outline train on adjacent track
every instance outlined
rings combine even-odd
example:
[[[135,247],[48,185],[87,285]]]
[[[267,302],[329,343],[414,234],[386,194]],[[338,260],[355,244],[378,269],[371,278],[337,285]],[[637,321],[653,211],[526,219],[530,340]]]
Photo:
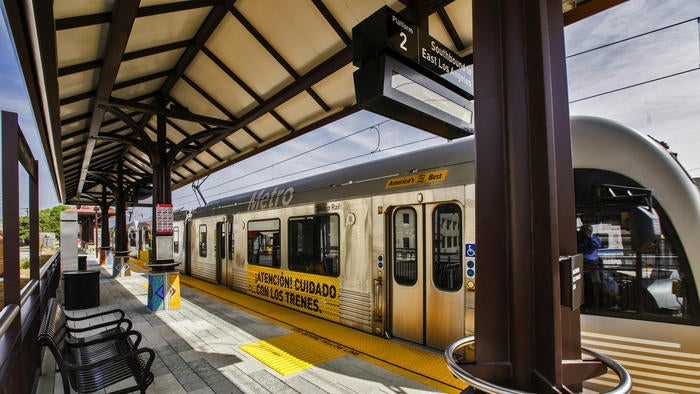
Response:
[[[262,299],[364,331],[440,350],[474,332],[474,298],[476,293],[479,261],[475,240],[475,142],[472,136],[430,148],[366,163],[219,200],[192,211],[181,211],[174,214],[174,257],[181,272]],[[700,194],[698,187],[667,149],[649,137],[603,118],[571,117],[577,225],[589,224],[602,240],[598,265],[586,268],[581,341],[619,361],[632,373],[635,392],[700,392],[700,280],[700,243],[697,234],[700,227]],[[135,253],[150,237],[150,229],[143,225],[129,236]],[[655,229],[651,234],[638,234],[634,223],[640,215],[654,217]],[[616,378],[605,375],[589,382],[597,387],[615,387]]]

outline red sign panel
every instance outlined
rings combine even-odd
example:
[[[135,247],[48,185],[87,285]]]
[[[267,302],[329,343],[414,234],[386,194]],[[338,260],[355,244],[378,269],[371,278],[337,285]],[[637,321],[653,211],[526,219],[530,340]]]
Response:
[[[155,232],[156,235],[169,235],[173,234],[173,204],[156,204]]]

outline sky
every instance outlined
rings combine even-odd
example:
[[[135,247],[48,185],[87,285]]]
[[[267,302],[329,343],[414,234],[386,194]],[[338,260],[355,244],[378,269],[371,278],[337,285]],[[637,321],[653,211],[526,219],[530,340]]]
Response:
[[[667,143],[691,176],[700,177],[700,18],[700,0],[632,0],[565,28],[570,108],[571,115],[593,115],[607,117]],[[228,196],[353,164],[446,142],[446,140],[374,114],[363,111],[293,140],[210,175],[199,187],[207,202]],[[20,125],[40,166],[40,208],[45,209],[59,204],[44,155],[5,18],[3,5],[3,17],[0,21],[0,110],[18,112]],[[174,209],[191,209],[201,204],[190,185],[173,191]],[[140,209],[135,212],[139,220],[150,217],[150,209]],[[21,197],[20,206],[26,206],[26,197]]]

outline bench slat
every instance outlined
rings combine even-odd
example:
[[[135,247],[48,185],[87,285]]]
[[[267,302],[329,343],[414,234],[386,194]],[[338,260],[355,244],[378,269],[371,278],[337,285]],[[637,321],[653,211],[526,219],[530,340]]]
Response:
[[[121,312],[121,317],[113,322],[116,326],[110,329],[104,329],[98,333],[87,337],[76,337],[71,334],[71,329],[67,323],[70,319],[55,298],[49,300],[39,331],[38,341],[41,346],[47,346],[55,359],[63,380],[65,393],[70,393],[70,387],[79,392],[91,392],[99,390],[132,377],[136,385],[118,392],[126,392],[138,389],[142,392],[152,383],[154,377],[150,370],[155,354],[151,348],[138,348],[142,337],[137,331],[130,330],[131,322],[124,318],[123,311],[116,310],[111,312]],[[101,322],[87,329],[83,328],[74,331],[84,332],[96,327],[103,328],[112,325]],[[103,316],[109,313],[104,312],[91,316]],[[121,327],[123,322],[128,322],[127,329]]]

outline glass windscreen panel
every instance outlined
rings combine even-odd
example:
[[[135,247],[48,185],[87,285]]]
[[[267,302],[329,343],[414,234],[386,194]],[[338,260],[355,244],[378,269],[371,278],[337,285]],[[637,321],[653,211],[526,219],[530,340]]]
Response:
[[[578,250],[584,257],[584,302],[581,308],[583,313],[616,316],[650,320],[697,323],[698,298],[687,258],[674,228],[662,207],[650,195],[653,211],[659,219],[655,229],[659,235],[652,243],[639,247],[639,231],[634,225],[634,217],[639,209],[649,210],[648,204],[643,206],[636,202],[628,203],[614,199],[588,200],[579,194],[593,188],[580,186],[586,181],[606,174],[578,172],[577,185],[577,226]],[[621,184],[625,179],[613,179]],[[585,193],[590,196],[602,193]],[[631,188],[635,192],[642,189]]]

